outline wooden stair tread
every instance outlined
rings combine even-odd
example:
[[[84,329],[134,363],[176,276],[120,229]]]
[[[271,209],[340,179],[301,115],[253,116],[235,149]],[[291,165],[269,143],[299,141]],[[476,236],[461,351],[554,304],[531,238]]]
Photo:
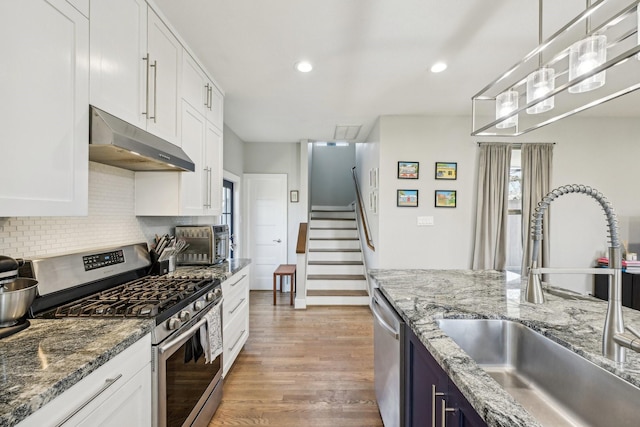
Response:
[[[347,217],[348,218],[332,217],[313,217],[309,219],[311,220],[310,221],[318,220],[327,221],[355,221],[355,218],[351,218]]]
[[[307,280],[366,280],[366,276],[359,274],[314,274],[310,275],[307,275]]]
[[[310,227],[310,230],[357,230],[357,228],[355,227]]]
[[[355,237],[312,237],[308,239],[311,240],[339,240],[341,241],[346,240],[350,241],[359,240],[359,238]]]
[[[308,265],[363,265],[363,261],[308,261]]]
[[[307,290],[307,297],[330,297],[334,296],[347,297],[367,297],[368,295],[365,290]]]
[[[330,248],[319,248],[317,249],[309,249],[309,252],[357,252],[361,252],[361,250],[359,249],[350,249]]]

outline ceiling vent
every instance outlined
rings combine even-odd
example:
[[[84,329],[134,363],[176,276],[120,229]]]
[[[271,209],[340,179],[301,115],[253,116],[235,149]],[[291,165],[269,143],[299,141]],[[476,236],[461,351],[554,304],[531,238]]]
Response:
[[[339,141],[346,141],[355,140],[360,132],[362,125],[337,125],[335,129],[334,136],[334,140]]]

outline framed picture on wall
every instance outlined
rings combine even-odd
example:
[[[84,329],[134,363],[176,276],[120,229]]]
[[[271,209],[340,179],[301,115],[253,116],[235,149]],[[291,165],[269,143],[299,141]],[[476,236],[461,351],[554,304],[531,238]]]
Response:
[[[457,203],[457,198],[455,190],[435,190],[435,207],[455,208]]]
[[[397,179],[419,179],[419,162],[415,162],[399,161],[398,164],[398,172]]]
[[[457,162],[436,162],[435,169],[435,179],[450,180],[457,180]]]
[[[418,207],[418,190],[408,190],[404,189],[402,190],[397,190],[397,207]]]

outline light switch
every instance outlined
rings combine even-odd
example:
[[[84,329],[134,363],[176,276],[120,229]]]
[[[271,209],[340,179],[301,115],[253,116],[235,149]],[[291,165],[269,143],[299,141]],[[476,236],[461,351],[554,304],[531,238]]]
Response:
[[[433,226],[434,224],[434,217],[432,216],[420,216],[418,217],[417,218],[417,226]]]

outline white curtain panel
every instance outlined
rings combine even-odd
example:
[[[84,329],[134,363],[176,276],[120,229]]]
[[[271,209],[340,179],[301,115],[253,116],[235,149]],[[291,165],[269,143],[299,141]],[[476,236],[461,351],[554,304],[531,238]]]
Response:
[[[553,151],[553,143],[528,143],[521,146],[522,195],[522,235],[523,249],[522,274],[525,275],[532,256],[532,244],[530,230],[530,222],[538,203],[551,189],[551,182]],[[542,241],[540,245],[540,252],[537,258],[539,267],[549,266],[549,213],[547,212],[543,217],[542,231],[543,229]]]
[[[508,190],[512,147],[511,144],[491,143],[483,143],[480,147],[480,152],[477,182],[477,197],[476,220],[473,265],[473,270],[483,270],[487,269],[504,270],[506,265],[507,251]]]

